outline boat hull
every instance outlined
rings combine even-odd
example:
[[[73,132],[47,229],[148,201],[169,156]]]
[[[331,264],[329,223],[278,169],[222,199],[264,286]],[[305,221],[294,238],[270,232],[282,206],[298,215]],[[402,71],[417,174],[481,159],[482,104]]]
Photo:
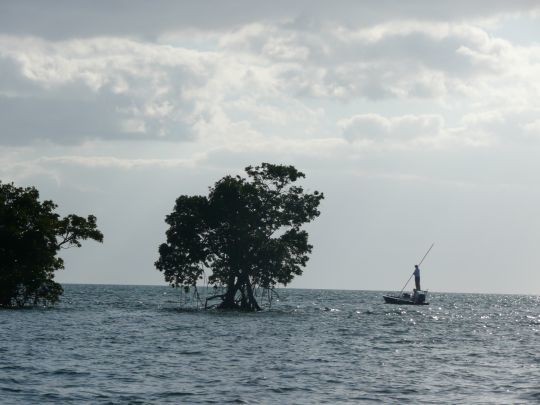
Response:
[[[400,295],[390,294],[383,295],[384,301],[389,304],[408,305],[430,305],[426,301],[428,293],[429,292],[425,291],[415,290],[413,294],[405,293],[401,293]]]
[[[416,302],[411,299],[407,299],[394,296],[384,295],[383,296],[385,303],[403,305],[429,305],[429,303],[423,302]]]

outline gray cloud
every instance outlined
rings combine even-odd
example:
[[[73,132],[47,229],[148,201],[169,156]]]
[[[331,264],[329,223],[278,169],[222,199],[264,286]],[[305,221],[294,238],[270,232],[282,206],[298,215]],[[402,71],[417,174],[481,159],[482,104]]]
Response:
[[[113,1],[97,0],[90,2],[83,0],[39,1],[27,0],[0,3],[0,28],[2,32],[18,35],[34,35],[51,39],[60,39],[101,35],[148,37],[154,37],[166,31],[173,31],[180,28],[215,29],[225,30],[254,21],[272,21],[295,18],[303,21],[320,20],[337,20],[344,24],[355,27],[397,19],[412,18],[417,20],[446,21],[483,18],[504,13],[527,12],[538,8],[538,2],[531,0],[483,0],[477,1],[455,0],[450,3],[420,0],[403,2],[393,0],[369,1],[345,0],[330,2],[319,0],[298,0],[294,1],[278,0],[272,2],[243,0],[222,1],[218,0],[190,1],[161,0],[150,2],[142,0],[117,0]]]
[[[25,144],[35,139],[49,140],[58,143],[78,143],[85,139],[110,136],[119,133],[113,109],[106,103],[51,99],[9,98],[1,97],[0,102],[0,121],[4,124],[0,134],[0,141],[5,144]]]
[[[37,140],[48,141],[59,144],[78,144],[85,141],[95,139],[116,139],[134,141],[145,139],[163,139],[188,140],[192,138],[192,131],[189,126],[181,122],[163,124],[159,118],[145,117],[139,118],[133,112],[134,101],[128,97],[117,95],[105,91],[79,98],[70,98],[65,95],[56,98],[50,97],[0,97],[0,120],[3,125],[0,131],[0,143],[8,145],[25,145]],[[160,136],[164,125],[167,125],[168,136]]]

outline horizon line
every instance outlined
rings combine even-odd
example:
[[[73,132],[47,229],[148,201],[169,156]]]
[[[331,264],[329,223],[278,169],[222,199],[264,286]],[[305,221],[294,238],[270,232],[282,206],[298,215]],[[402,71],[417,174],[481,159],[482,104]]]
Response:
[[[302,290],[327,291],[337,291],[378,292],[376,293],[393,292],[397,290],[385,290],[379,289],[375,290],[371,289],[358,289],[336,288],[316,288],[296,287],[282,286],[277,288],[281,289]],[[505,295],[528,296],[540,296],[540,293],[512,293],[490,292],[466,292],[444,291],[436,291],[424,290],[430,293],[441,294],[453,294],[476,295]],[[84,285],[117,286],[127,286],[150,287],[160,287],[179,288],[181,287],[176,287],[166,284],[133,284],[127,283],[123,284],[115,283],[86,283],[68,282],[58,283],[64,285]],[[196,288],[214,288],[209,286],[199,285]]]

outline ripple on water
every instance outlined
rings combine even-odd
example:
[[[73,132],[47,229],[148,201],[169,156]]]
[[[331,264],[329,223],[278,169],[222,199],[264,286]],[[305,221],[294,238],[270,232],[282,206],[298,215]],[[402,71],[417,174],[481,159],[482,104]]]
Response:
[[[540,395],[536,382],[540,380],[540,362],[538,340],[540,301],[537,297],[460,294],[432,294],[430,306],[420,308],[385,305],[380,294],[372,292],[309,290],[281,290],[279,302],[260,313],[206,311],[192,307],[193,303],[170,288],[122,286],[84,286],[66,285],[64,301],[55,308],[0,312],[0,395],[6,403],[296,403],[342,403],[364,401],[399,403],[497,403],[538,402]]]

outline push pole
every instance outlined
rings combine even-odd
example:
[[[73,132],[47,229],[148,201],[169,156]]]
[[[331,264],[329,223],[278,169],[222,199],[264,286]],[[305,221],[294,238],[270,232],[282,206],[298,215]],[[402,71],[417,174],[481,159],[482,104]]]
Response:
[[[420,266],[431,250],[434,245],[434,243],[432,243],[432,244],[417,266]],[[399,294],[400,297],[401,295],[401,294],[406,287],[409,282],[411,279],[414,273],[415,272],[413,272],[401,290]]]

